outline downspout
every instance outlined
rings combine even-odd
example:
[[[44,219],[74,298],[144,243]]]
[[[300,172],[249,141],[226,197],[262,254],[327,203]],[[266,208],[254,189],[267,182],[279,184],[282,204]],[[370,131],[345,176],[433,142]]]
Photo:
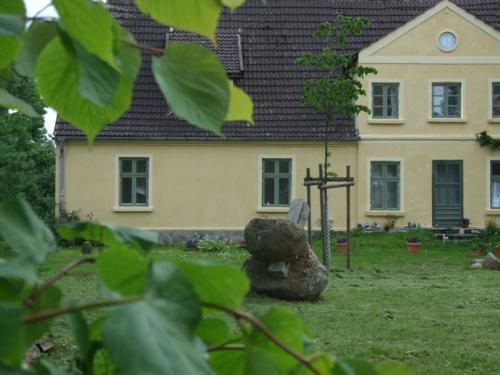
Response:
[[[59,138],[60,144],[60,205],[59,203],[60,208],[60,212],[59,215],[61,219],[64,207],[64,143],[65,139],[63,138]]]

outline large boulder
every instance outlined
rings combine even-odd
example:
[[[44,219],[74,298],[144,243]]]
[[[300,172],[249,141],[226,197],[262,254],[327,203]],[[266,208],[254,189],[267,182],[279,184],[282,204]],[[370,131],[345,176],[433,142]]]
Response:
[[[291,263],[286,279],[276,279],[268,270],[270,262],[260,261],[253,256],[250,257],[245,261],[242,269],[246,272],[251,282],[251,287],[252,291],[270,296],[275,298],[293,301],[316,300],[328,283],[328,271],[319,261],[307,243],[306,251],[302,252],[295,261]]]
[[[484,269],[489,270],[500,270],[500,262],[495,256],[495,255],[490,252],[489,252],[485,258],[484,263]]]
[[[280,261],[291,263],[302,253],[307,253],[308,246],[306,232],[297,224],[291,221],[279,219],[255,218],[249,222],[245,228],[244,235],[248,250],[255,260],[263,262]]]

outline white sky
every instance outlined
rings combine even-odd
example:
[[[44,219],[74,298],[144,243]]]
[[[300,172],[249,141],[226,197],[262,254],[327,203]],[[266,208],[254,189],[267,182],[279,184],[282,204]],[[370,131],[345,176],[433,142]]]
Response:
[[[26,7],[28,17],[33,17],[37,12],[43,8],[48,4],[51,3],[51,0],[24,0]],[[44,117],[45,121],[45,127],[50,135],[53,133],[57,114],[53,109],[47,107],[47,113]],[[54,7],[50,6],[40,14],[40,16],[57,17],[57,13]]]

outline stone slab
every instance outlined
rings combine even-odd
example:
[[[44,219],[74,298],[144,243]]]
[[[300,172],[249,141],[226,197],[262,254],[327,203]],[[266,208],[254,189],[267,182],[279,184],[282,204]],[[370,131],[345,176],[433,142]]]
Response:
[[[307,221],[310,211],[309,205],[302,198],[293,200],[288,213],[286,220],[293,221],[303,228]]]
[[[500,270],[500,260],[497,259],[493,253],[489,252],[485,258],[484,263],[484,269],[489,270]]]
[[[271,278],[276,279],[286,279],[288,275],[290,267],[290,263],[280,262],[270,262],[268,269],[269,275],[270,273]]]

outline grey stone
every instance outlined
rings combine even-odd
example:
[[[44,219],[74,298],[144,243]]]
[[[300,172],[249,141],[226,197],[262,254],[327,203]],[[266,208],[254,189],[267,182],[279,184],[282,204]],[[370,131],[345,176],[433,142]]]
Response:
[[[481,266],[483,265],[485,260],[483,259],[475,259],[470,261],[469,260],[469,265],[478,264],[482,265]]]
[[[307,221],[310,211],[309,204],[302,199],[293,200],[291,205],[286,219],[292,221],[293,221],[303,228]]]
[[[484,268],[487,270],[500,270],[500,260],[497,259],[493,253],[489,252],[485,258],[484,263]]]
[[[268,269],[268,271],[270,275],[273,279],[286,279],[288,275],[290,266],[290,263],[280,262],[270,262]]]
[[[82,245],[82,254],[92,254],[92,243],[88,241],[85,241]]]
[[[471,234],[481,234],[481,231],[479,230],[471,230]]]
[[[289,263],[295,260],[299,254],[306,252],[308,247],[306,233],[304,229],[292,221],[280,219],[265,219],[255,218],[249,222],[245,228],[244,235],[248,250],[255,259],[262,262],[281,261]]]
[[[481,269],[482,267],[483,266],[479,263],[475,263],[469,266],[471,267],[469,268],[474,269]]]
[[[268,273],[269,263],[256,260],[253,256],[249,257],[243,265],[243,269],[247,274],[251,282],[251,288],[253,292],[264,294],[274,298],[295,301],[301,301],[305,300],[314,301],[318,298],[328,282],[328,271],[319,261],[314,253],[308,245],[307,251],[303,253],[293,262],[290,265],[288,276],[286,279],[275,279]]]
[[[239,230],[172,230],[168,231],[165,230],[161,231],[157,231],[159,235],[157,243],[160,244],[174,244],[187,241],[187,240],[208,238],[211,239],[220,239],[225,241],[240,242],[243,238],[243,231]]]

